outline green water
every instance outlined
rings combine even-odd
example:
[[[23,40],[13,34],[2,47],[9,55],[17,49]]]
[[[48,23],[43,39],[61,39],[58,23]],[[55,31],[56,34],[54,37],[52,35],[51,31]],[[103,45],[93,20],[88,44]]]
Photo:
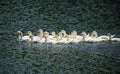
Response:
[[[33,46],[29,46],[27,42],[23,42],[20,46],[17,41],[16,42],[17,37],[15,34],[16,31],[20,30],[25,34],[26,31],[32,31],[34,35],[37,35],[37,30],[41,28],[45,31],[55,31],[58,33],[60,30],[65,29],[69,35],[72,30],[76,30],[78,32],[78,36],[82,31],[90,32],[94,30],[96,30],[100,36],[109,32],[116,35],[116,37],[120,37],[120,30],[118,12],[119,12],[118,7],[119,3],[118,2],[119,0],[112,1],[110,0],[105,1],[103,0],[78,0],[74,1],[70,0],[58,0],[60,1],[52,0],[39,0],[41,1],[33,0],[35,1],[31,0],[28,1],[24,0],[20,1],[16,0],[1,0],[0,3],[0,57],[0,74],[54,74],[119,74],[120,72],[120,42],[115,42],[91,43],[75,44],[71,44],[63,45],[65,44],[53,45],[45,45],[37,43],[32,45]]]

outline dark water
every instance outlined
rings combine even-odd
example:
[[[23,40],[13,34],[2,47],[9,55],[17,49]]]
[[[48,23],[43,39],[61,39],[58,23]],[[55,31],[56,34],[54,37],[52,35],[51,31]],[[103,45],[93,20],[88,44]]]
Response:
[[[94,30],[98,31],[99,35],[105,34],[109,32],[116,35],[116,37],[120,37],[120,30],[118,12],[118,0],[113,1],[109,0],[106,1],[102,0],[95,0],[87,1],[79,0],[75,2],[70,1],[72,0],[60,1],[47,0],[35,1],[31,0],[27,1],[8,0],[8,1],[1,0],[0,3],[1,10],[0,11],[0,73],[3,74],[37,74],[35,73],[42,74],[54,74],[52,73],[59,74],[94,74],[92,73],[99,74],[103,73],[108,74],[119,74],[120,72],[120,42],[113,42],[91,43],[75,44],[71,44],[63,45],[65,44],[53,45],[46,45],[37,43],[30,46],[25,42],[21,44],[21,47],[16,40],[17,36],[16,37],[15,33],[17,30],[21,30],[24,34],[25,36],[25,32],[29,30],[33,32],[34,36],[35,35],[37,34],[37,30],[41,28],[49,32],[54,31],[58,32],[63,29],[67,30],[68,35],[72,30],[77,30],[78,34],[79,34],[83,31],[89,32]]]

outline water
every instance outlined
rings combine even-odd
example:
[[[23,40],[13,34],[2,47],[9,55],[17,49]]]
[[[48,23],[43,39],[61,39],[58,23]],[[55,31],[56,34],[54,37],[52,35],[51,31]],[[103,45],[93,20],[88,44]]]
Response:
[[[116,9],[117,3],[110,4],[112,3],[110,2],[99,2],[95,3],[89,4],[88,1],[84,2],[81,1],[81,3],[77,2],[75,4],[71,2],[55,2],[51,4],[51,0],[50,2],[46,1],[41,2],[27,1],[17,1],[15,0],[6,2],[1,0],[0,3],[1,10],[0,19],[0,73],[3,74],[37,74],[35,73],[42,74],[66,74],[64,73],[71,74],[80,74],[106,73],[115,74],[120,73],[120,42],[111,42],[93,43],[73,44],[69,44],[63,45],[65,44],[53,45],[46,45],[37,43],[30,46],[25,42],[20,45],[19,45],[17,41],[16,42],[17,37],[15,33],[16,31],[20,30],[25,34],[26,31],[32,31],[34,35],[37,35],[37,30],[41,28],[45,30],[50,32],[54,31],[58,32],[63,29],[65,29],[69,35],[72,30],[77,30],[78,34],[79,34],[83,31],[90,32],[94,30],[97,30],[100,36],[101,35],[109,32],[113,34],[116,34],[116,37],[120,37],[119,22],[117,17],[117,11],[114,7],[114,5]],[[116,13],[116,15],[111,15],[115,13]],[[88,6],[85,5],[87,4]]]
[[[38,43],[31,46],[29,46],[26,42],[21,44],[20,47],[15,41],[10,41],[15,43],[13,43],[8,45],[2,49],[1,50],[1,61],[0,59],[1,65],[1,73],[8,73],[12,74],[17,73],[19,74],[24,73],[40,73],[44,74],[49,73],[87,73],[119,73],[120,57],[120,53],[119,55],[120,49],[120,42],[116,42],[108,43],[110,42],[98,43],[92,43],[74,44],[70,44],[62,45],[64,44],[54,45],[50,45],[40,44]]]

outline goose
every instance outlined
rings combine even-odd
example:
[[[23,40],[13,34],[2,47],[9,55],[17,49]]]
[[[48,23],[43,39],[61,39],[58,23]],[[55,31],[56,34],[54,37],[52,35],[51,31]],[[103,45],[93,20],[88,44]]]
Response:
[[[55,35],[55,32],[52,32],[52,35],[49,35],[49,32],[46,31],[44,32],[45,41],[44,42],[45,44],[56,44],[57,43],[57,40],[56,40],[57,39],[57,36]],[[53,36],[52,35],[53,35]],[[54,37],[55,36],[55,37]]]
[[[104,35],[98,36],[98,38],[103,40],[104,41],[110,41],[111,39],[112,38],[116,35],[112,35],[109,33],[106,35]]]
[[[106,40],[104,39],[108,40],[109,40],[109,36],[109,35],[104,35],[98,36],[98,33],[95,31],[94,31],[90,33],[90,37],[95,38],[102,39]],[[114,35],[110,35],[112,37],[114,37]]]
[[[61,30],[62,33],[64,38],[68,35],[67,34],[65,30]]]
[[[53,31],[50,33],[53,38],[57,38],[57,36],[55,32]]]
[[[78,35],[75,35],[77,36],[73,38],[69,38],[70,43],[78,43],[82,40],[82,36]],[[71,36],[71,35],[70,34],[70,36]]]
[[[18,39],[16,40],[21,41],[26,41],[30,40],[29,36],[23,36],[23,33],[21,31],[17,31],[16,34],[18,35]]]
[[[32,32],[30,31],[28,31],[27,34],[28,34],[31,41],[32,42],[41,42],[40,38],[38,37],[40,36],[33,36]]]
[[[87,36],[86,32],[83,32],[79,35],[82,36],[82,40],[80,41],[84,42],[93,43],[94,42],[98,42],[102,41],[102,40],[94,37],[94,38],[89,35],[89,33]]]
[[[98,36],[98,33],[95,31],[94,31],[90,33],[91,41],[96,42],[100,42],[107,41],[108,37],[108,36],[103,35],[105,36]]]
[[[38,36],[40,37],[41,41],[44,36],[43,30],[41,29],[38,30]]]
[[[107,40],[112,41],[116,41],[114,42],[119,41],[120,41],[120,38],[114,38],[113,35],[112,35],[109,33],[107,33],[107,36],[109,36],[109,39]]]
[[[98,33],[95,31],[94,31],[90,33],[90,37],[97,38],[98,37]]]
[[[70,35],[71,35],[71,38],[75,39],[77,36],[77,32],[74,30],[73,30]]]

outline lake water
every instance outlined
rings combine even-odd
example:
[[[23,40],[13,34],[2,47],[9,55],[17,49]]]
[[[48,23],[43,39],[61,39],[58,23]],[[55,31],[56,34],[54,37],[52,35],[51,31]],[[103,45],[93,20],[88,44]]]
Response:
[[[71,44],[46,45],[42,44],[36,43],[31,46],[30,47],[28,43],[24,42],[20,45],[19,45],[17,41],[16,42],[17,37],[15,33],[16,31],[20,30],[25,34],[26,31],[32,31],[34,35],[37,35],[37,30],[40,29],[51,32],[54,31],[58,33],[60,30],[65,29],[69,35],[72,30],[76,30],[79,36],[82,31],[86,31],[88,33],[95,30],[97,31],[99,35],[104,35],[109,32],[113,34],[115,34],[116,37],[120,37],[120,30],[118,12],[119,12],[118,7],[119,4],[117,2],[106,0],[108,1],[90,0],[92,1],[82,0],[78,0],[75,2],[71,1],[52,1],[52,0],[35,1],[31,0],[27,1],[19,1],[15,0],[9,1],[1,0],[0,3],[1,10],[0,11],[0,74],[103,74],[119,74],[120,72],[120,42],[109,42],[93,43]]]

